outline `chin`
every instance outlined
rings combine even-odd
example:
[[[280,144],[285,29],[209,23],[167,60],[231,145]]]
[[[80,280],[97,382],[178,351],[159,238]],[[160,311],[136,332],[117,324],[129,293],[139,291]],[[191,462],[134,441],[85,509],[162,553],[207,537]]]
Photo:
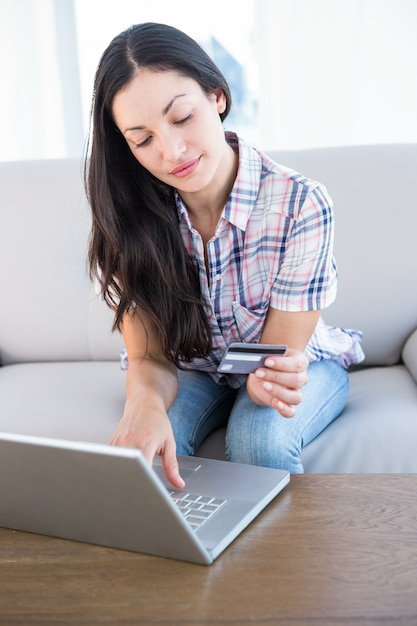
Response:
[[[194,179],[191,175],[189,178],[175,181],[177,182],[173,185],[178,192],[191,193],[198,193],[203,191],[208,188],[213,180],[213,178],[209,178],[203,181],[201,177]]]

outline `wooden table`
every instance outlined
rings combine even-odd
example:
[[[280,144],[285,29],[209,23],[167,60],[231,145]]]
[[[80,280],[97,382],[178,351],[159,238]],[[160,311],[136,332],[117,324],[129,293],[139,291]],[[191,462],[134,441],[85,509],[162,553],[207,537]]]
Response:
[[[213,565],[208,567],[7,530],[0,528],[0,624],[10,626],[19,624],[89,626],[93,625],[126,626],[141,624],[176,625],[231,624],[235,626],[253,624],[260,626],[265,624],[335,626],[362,625],[413,626],[417,625],[417,475],[304,475],[292,477],[290,485],[226,551]]]

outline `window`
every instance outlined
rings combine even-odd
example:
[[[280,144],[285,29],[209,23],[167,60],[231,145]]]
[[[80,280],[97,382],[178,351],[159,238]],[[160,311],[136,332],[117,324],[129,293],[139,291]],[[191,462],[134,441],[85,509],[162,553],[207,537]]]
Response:
[[[230,82],[235,106],[226,123],[250,143],[263,149],[280,148],[286,149],[361,143],[417,142],[417,37],[417,1],[406,0],[214,0],[204,3],[187,0],[154,0],[150,3],[136,0],[0,0],[0,70],[2,79],[0,160],[71,157],[82,158],[87,133],[94,74],[101,53],[115,35],[133,23],[158,20],[180,28],[199,41],[214,58]]]

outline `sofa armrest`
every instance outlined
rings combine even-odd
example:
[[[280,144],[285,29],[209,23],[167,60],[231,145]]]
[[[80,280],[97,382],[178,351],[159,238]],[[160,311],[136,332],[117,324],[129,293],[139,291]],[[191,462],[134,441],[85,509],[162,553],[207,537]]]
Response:
[[[407,340],[404,346],[402,353],[402,357],[405,364],[410,371],[410,372],[417,383],[417,330],[416,328]]]

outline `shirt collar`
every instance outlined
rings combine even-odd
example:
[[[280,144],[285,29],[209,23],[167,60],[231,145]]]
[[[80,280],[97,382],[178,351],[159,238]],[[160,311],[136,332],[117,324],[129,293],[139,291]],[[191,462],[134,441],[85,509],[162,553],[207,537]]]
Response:
[[[262,169],[262,163],[260,155],[252,148],[238,137],[234,132],[226,131],[226,139],[229,144],[239,155],[239,162],[237,175],[230,195],[222,214],[222,217],[244,232],[258,195]],[[178,193],[175,193],[177,208],[180,220],[184,216],[189,226],[191,226],[186,208]]]

